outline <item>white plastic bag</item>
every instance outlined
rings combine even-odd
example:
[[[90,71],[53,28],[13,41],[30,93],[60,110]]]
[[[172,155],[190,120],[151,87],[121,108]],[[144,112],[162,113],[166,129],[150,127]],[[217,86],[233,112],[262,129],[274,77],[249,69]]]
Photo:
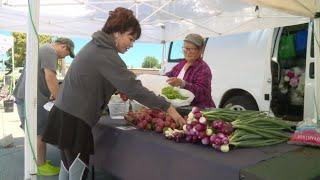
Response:
[[[175,87],[173,88],[179,92],[181,96],[186,97],[188,98],[184,100],[180,99],[168,99],[165,95],[161,94],[160,95],[162,96],[175,107],[179,107],[186,106],[190,105],[193,100],[195,96],[194,95],[191,91],[185,89],[177,88],[179,87]]]
[[[161,93],[161,90],[166,87],[171,86],[166,82],[168,78],[169,77],[164,76],[147,74],[142,74],[137,77],[137,79],[141,81],[142,85],[152,91],[157,95],[161,95],[162,96],[175,107],[178,107],[190,105],[190,104],[193,100],[195,96],[194,95],[191,91],[185,89],[177,88],[179,87],[174,87],[174,89],[178,90],[181,95],[188,98],[184,100],[178,99],[169,99]]]
[[[142,85],[151,91],[153,91],[156,95],[160,95],[161,93],[162,88],[163,88],[170,85],[165,81],[169,78],[165,76],[155,75],[147,74],[138,75],[136,79],[141,81]]]

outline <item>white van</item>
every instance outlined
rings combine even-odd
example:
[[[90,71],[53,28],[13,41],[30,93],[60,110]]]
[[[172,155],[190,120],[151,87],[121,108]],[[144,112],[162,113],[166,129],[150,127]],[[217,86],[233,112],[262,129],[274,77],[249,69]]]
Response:
[[[207,38],[203,58],[211,68],[212,72],[212,96],[215,103],[218,107],[230,107],[237,110],[247,109],[252,110],[268,111],[277,116],[290,120],[300,120],[314,117],[314,101],[315,97],[314,86],[314,59],[313,38],[313,23],[297,25],[264,30],[214,38]],[[182,46],[184,41],[173,41],[168,47],[168,57],[164,66],[163,72],[167,72],[179,61],[183,59]],[[290,53],[284,52],[286,49],[281,41],[285,43],[289,36],[300,47],[299,52],[295,49],[294,55],[291,48]],[[291,84],[291,79],[288,79],[289,70],[296,72],[296,82]],[[297,91],[298,84],[300,91]]]

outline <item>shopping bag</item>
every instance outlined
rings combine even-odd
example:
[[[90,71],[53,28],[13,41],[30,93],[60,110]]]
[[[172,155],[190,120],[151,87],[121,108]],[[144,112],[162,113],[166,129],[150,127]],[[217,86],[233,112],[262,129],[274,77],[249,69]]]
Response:
[[[294,34],[285,34],[287,35],[283,35],[280,40],[279,49],[278,54],[280,59],[287,59],[292,58],[296,56],[295,45],[295,38]]]
[[[186,99],[170,99],[166,97],[167,96],[161,93],[160,96],[163,96],[166,100],[166,101],[171,103],[174,107],[179,107],[186,106],[190,105],[193,100],[195,97],[195,96],[191,91],[177,87],[174,87],[174,89],[178,91],[181,96],[186,97]]]
[[[141,81],[142,85],[151,91],[153,91],[156,95],[160,95],[161,91],[161,89],[170,85],[165,81],[169,78],[166,76],[155,75],[149,74],[142,74],[138,76],[137,77],[136,79]]]

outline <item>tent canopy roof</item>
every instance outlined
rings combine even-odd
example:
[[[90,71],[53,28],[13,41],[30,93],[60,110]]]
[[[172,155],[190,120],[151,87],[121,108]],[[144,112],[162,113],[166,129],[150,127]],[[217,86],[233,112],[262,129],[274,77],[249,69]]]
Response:
[[[41,0],[40,5],[40,21],[39,29],[40,33],[62,36],[90,37],[92,33],[102,28],[108,16],[108,12],[120,6],[133,10],[140,22],[142,27],[142,35],[139,41],[146,42],[160,43],[166,41],[182,39],[189,33],[198,33],[206,37],[212,37],[267,28],[297,24],[308,22],[318,10],[319,0],[284,0],[282,1],[272,0],[178,0],[100,0]],[[0,0],[0,29],[11,31],[27,32],[27,24],[28,0]],[[271,8],[281,9],[280,11]]]

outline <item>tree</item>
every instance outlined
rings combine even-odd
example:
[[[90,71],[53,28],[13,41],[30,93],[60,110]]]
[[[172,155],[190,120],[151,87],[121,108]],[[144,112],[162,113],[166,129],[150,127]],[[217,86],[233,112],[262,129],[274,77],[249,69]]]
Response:
[[[17,32],[13,32],[12,35],[14,39],[14,61],[15,67],[23,67],[25,63],[26,55],[26,34],[24,33]],[[46,35],[40,35],[39,38],[39,46],[40,46],[45,43],[51,43],[52,41],[52,36]],[[10,62],[12,55],[11,50],[12,52],[12,48],[11,48],[7,51],[7,55]]]
[[[146,56],[144,59],[143,63],[142,64],[142,68],[155,68],[160,69],[161,65],[159,64],[157,59],[155,57],[151,56]]]

